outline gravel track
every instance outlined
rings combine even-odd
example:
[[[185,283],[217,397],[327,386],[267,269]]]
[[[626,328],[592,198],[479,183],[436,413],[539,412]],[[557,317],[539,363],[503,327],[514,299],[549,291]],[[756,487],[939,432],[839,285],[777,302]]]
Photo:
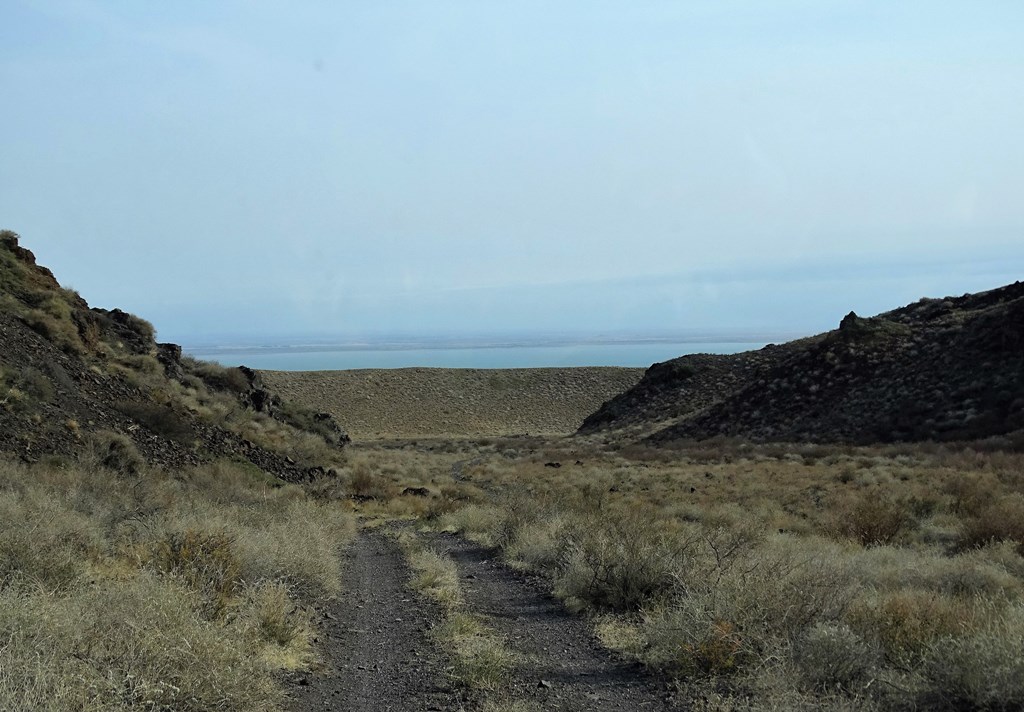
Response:
[[[445,672],[447,662],[427,636],[428,627],[438,620],[439,614],[430,604],[406,589],[408,570],[396,545],[378,532],[362,532],[347,551],[344,573],[347,586],[343,594],[324,611],[322,651],[326,664],[320,673],[291,680],[289,708],[295,712],[315,710],[336,710],[340,712],[454,712],[465,708],[458,692],[450,684]]]
[[[519,660],[506,694],[513,699],[528,701],[533,709],[588,712],[621,712],[629,710],[676,710],[665,681],[648,672],[638,664],[621,660],[601,645],[585,620],[570,613],[537,583],[497,561],[492,551],[447,533],[434,538],[433,546],[451,556],[459,568],[464,597],[468,610],[483,616],[487,625],[502,635]]]

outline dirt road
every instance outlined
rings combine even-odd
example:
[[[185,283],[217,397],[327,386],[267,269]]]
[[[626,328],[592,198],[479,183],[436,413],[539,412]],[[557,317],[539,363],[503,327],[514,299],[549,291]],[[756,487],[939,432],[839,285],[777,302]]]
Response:
[[[440,620],[440,611],[405,588],[409,572],[396,545],[379,533],[362,532],[347,553],[347,591],[325,612],[324,671],[293,681],[291,710],[334,710],[350,712],[443,712],[480,709],[480,695],[457,689],[445,674],[448,661],[428,637],[429,628]],[[479,616],[506,641],[518,660],[506,687],[491,698],[526,703],[525,709],[576,712],[622,712],[628,710],[675,710],[665,684],[636,664],[622,661],[601,646],[584,620],[571,614],[539,586],[497,561],[491,551],[452,535],[432,535],[429,544],[452,557],[458,567],[467,610]]]
[[[529,709],[581,712],[607,712],[633,710],[674,710],[666,685],[637,664],[621,660],[600,645],[586,621],[570,613],[539,585],[499,562],[492,551],[453,535],[441,535],[435,539],[434,547],[452,557],[458,567],[467,608],[484,617],[489,626],[503,636],[520,661],[504,693],[507,697],[529,703]]]
[[[428,602],[405,589],[408,571],[395,544],[379,533],[363,532],[346,553],[345,571],[346,591],[325,611],[323,651],[326,668],[319,673],[299,678],[290,688],[291,709],[297,712],[332,710],[348,712],[452,712],[464,710],[465,706],[445,674],[446,661],[427,636],[428,628],[440,615]]]

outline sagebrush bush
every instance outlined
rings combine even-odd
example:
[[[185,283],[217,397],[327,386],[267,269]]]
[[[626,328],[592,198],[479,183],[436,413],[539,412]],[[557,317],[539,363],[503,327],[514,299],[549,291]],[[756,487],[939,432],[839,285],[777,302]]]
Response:
[[[169,406],[150,402],[136,401],[125,401],[113,404],[115,408],[125,415],[146,427],[153,433],[181,443],[190,443],[196,436],[193,426],[188,419]]]
[[[472,504],[443,515],[440,519],[439,526],[444,530],[457,532],[476,542],[493,547],[496,533],[504,520],[504,514],[501,508],[493,505]]]
[[[546,572],[550,574],[557,571],[563,564],[571,541],[567,535],[571,525],[565,516],[555,514],[549,517],[522,524],[511,536],[504,549],[506,557],[513,564],[523,566],[527,569]]]
[[[223,531],[198,531],[190,528],[183,531],[172,532],[156,542],[148,553],[148,562],[158,570],[181,578],[185,585],[201,594],[210,615],[214,617],[221,616],[242,587],[241,564],[235,552],[232,537]]]
[[[671,604],[644,614],[642,631],[647,642],[645,657],[652,663],[684,675],[711,676],[742,672],[776,659],[785,659],[794,641],[802,639],[813,626],[840,621],[859,590],[848,571],[826,551],[818,552],[782,539],[749,545],[724,558],[713,550],[723,551],[720,543],[697,550]]]
[[[452,649],[455,653],[453,664],[453,674],[455,678],[472,689],[483,690],[498,690],[505,684],[514,659],[510,652],[496,635],[485,627],[476,617],[466,613],[455,613],[431,631],[432,636],[441,644]]]
[[[964,523],[960,544],[963,549],[975,548],[1002,541],[1012,542],[1016,546],[1019,553],[1024,557],[1024,493],[1011,493],[995,501],[978,507],[976,515],[968,518]]]
[[[146,462],[131,439],[122,434],[110,431],[101,430],[93,433],[87,438],[86,445],[79,453],[78,458],[83,467],[88,469],[95,468],[100,468],[127,476],[139,475],[146,469]]]
[[[673,591],[679,572],[685,570],[694,544],[693,539],[679,536],[640,510],[583,521],[568,533],[564,567],[556,576],[556,590],[571,602],[582,602],[600,609],[619,611],[632,611],[661,601]]]
[[[866,686],[871,680],[881,659],[878,649],[843,623],[834,621],[823,621],[812,626],[795,642],[793,657],[803,677],[812,688],[827,691],[838,689],[849,691],[858,691]]]
[[[0,491],[0,588],[15,586],[38,588],[48,591],[63,591],[75,585],[86,574],[86,559],[91,556],[98,556],[102,548],[101,534],[93,520],[32,489],[20,492]]]
[[[957,634],[971,627],[975,611],[965,601],[930,591],[905,589],[889,593],[881,593],[858,601],[851,609],[847,617],[851,627],[863,636],[877,640],[884,651],[887,661],[898,666],[917,665],[925,653],[939,638]]]
[[[309,631],[309,619],[296,604],[287,586],[283,583],[266,581],[259,584],[247,593],[249,599],[247,607],[259,638],[280,647],[286,647],[301,641]]]
[[[838,506],[835,515],[835,530],[842,536],[851,537],[865,546],[872,546],[888,544],[892,542],[915,521],[912,513],[905,502],[890,500],[878,493],[873,493]]]
[[[931,643],[924,655],[923,674],[927,682],[922,695],[923,706],[933,709],[1010,711],[1024,709],[1024,607],[1018,605],[1004,615],[996,617],[976,630],[964,634],[942,636]]]
[[[0,593],[0,636],[6,641],[0,650],[0,709],[67,710],[149,709],[173,712],[275,710],[282,697],[258,660],[252,656],[238,628],[206,622],[195,616],[191,594],[167,580],[141,574],[126,581],[108,581],[81,590],[71,597],[57,597],[40,594],[15,596]]]
[[[407,549],[407,560],[413,572],[413,576],[410,585],[416,590],[449,608],[454,608],[462,603],[457,566],[451,559],[427,548],[418,547]]]

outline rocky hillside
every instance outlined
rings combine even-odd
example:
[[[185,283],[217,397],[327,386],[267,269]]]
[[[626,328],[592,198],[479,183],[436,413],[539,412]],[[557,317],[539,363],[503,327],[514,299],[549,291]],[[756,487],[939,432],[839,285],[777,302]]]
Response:
[[[419,368],[305,372],[261,372],[265,380],[276,392],[310,407],[332,413],[358,439],[442,437],[482,437],[527,434],[567,434],[575,431],[583,417],[606,399],[635,385],[643,373],[641,368],[579,368],[475,369]]]
[[[63,289],[50,271],[37,264],[32,253],[20,245],[17,234],[0,230],[0,451],[14,452],[30,462],[47,456],[76,457],[90,451],[96,457],[117,457],[136,451],[153,464],[177,467],[219,457],[243,459],[282,478],[295,481],[315,477],[349,439],[329,416],[283,401],[265,388],[258,374],[247,369],[229,369],[183,357],[177,345],[156,343],[150,323],[122,311],[91,308],[75,291]]]
[[[637,427],[650,434],[649,442],[664,444],[683,439],[727,435],[759,440],[876,442],[977,439],[1024,430],[1024,286],[1020,282],[987,292],[946,299],[927,299],[868,319],[849,313],[835,331],[779,347],[725,357],[686,357],[652,367],[637,387],[609,403],[587,420],[581,432]]]
[[[651,366],[637,385],[607,401],[595,412],[586,417],[578,432],[591,433],[607,429],[626,429],[642,431],[656,425],[662,427],[694,414],[752,383],[773,367],[782,362],[799,350],[803,342],[781,345],[769,345],[759,350],[735,354],[692,354]]]

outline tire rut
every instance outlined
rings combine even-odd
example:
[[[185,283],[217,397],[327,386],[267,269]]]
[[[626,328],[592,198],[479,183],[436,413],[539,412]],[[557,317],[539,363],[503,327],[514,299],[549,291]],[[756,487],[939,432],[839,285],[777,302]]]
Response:
[[[291,680],[289,709],[295,712],[314,710],[333,710],[349,712],[421,712],[428,710],[455,712],[465,708],[445,676],[445,661],[427,635],[429,628],[439,617],[439,613],[426,601],[409,592],[405,587],[408,570],[396,545],[377,532],[362,532],[348,549],[344,566],[345,590],[322,614],[322,652],[325,662],[324,669],[318,673]]]
[[[445,534],[434,538],[435,547],[448,553],[458,566],[467,609],[484,616],[488,625],[503,636],[520,661],[506,692],[514,699],[529,701],[536,709],[575,712],[621,712],[627,710],[680,710],[672,700],[666,682],[635,663],[621,660],[601,645],[585,620],[571,614],[552,596],[535,584],[498,561],[492,551],[453,535]]]

